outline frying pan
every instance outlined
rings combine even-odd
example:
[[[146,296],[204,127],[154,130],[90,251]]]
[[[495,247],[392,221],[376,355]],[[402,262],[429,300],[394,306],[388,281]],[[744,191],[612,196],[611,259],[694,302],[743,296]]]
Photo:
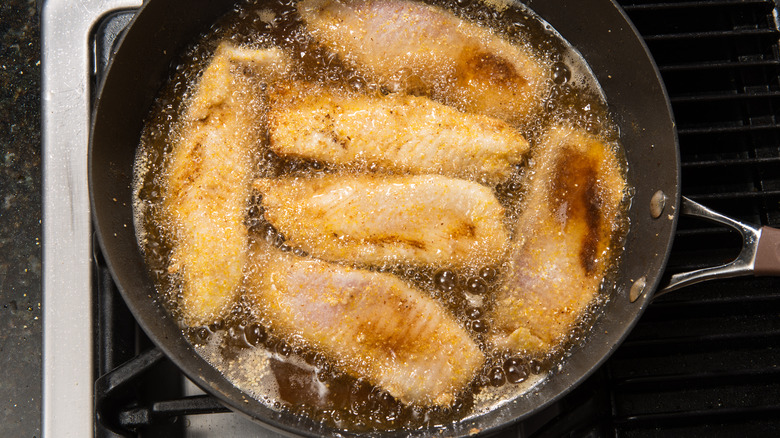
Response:
[[[677,140],[669,103],[657,70],[642,41],[621,10],[612,0],[528,0],[526,4],[548,22],[582,54],[600,83],[619,128],[628,163],[628,184],[634,188],[629,228],[615,289],[585,341],[573,347],[561,368],[528,393],[486,413],[437,429],[381,433],[376,435],[422,436],[437,433],[456,436],[472,434],[475,430],[488,434],[541,410],[581,382],[610,356],[635,324],[659,287],[681,210],[732,225],[744,234],[747,243],[740,258],[727,266],[674,276],[666,291],[710,277],[737,275],[754,271],[757,252],[778,258],[778,245],[759,238],[763,236],[777,237],[778,232],[739,224],[680,197]],[[245,414],[272,429],[286,433],[310,436],[333,435],[336,431],[296,415],[274,411],[239,390],[194,351],[175,322],[155,299],[155,287],[138,245],[134,228],[132,189],[134,159],[145,119],[179,52],[234,4],[234,0],[148,0],[124,34],[100,88],[93,121],[90,149],[90,188],[96,232],[108,265],[124,298],[143,330],[191,380],[233,410]],[[761,273],[772,273],[780,263],[758,264]]]

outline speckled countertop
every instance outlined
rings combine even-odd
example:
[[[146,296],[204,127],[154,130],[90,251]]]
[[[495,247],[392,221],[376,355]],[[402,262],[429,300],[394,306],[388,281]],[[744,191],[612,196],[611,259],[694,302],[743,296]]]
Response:
[[[40,122],[40,34],[39,19],[35,0],[1,0],[0,5],[0,376],[0,437],[40,437],[41,385],[41,147]]]

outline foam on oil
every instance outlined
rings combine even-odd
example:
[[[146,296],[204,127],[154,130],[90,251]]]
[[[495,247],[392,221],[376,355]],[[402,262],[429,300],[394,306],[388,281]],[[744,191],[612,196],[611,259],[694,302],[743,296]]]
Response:
[[[490,358],[475,380],[451,406],[427,408],[400,404],[385,392],[339,370],[336,362],[306,347],[306,341],[285,339],[266,327],[270,325],[239,300],[225,320],[207,327],[183,328],[198,352],[238,387],[272,408],[298,413],[352,432],[433,426],[479,415],[521,396],[547,377],[566,355],[566,348],[557,349],[544,357],[530,357],[493,350],[485,341],[490,322],[491,295],[507,266],[484,266],[477,261],[473,266],[458,270],[414,269],[393,265],[371,268],[383,272],[391,272],[434,297],[460,321]],[[294,55],[299,68],[291,75],[296,79],[322,83],[364,93],[382,95],[388,92],[314,42],[305,32],[297,16],[294,1],[280,0],[268,3],[248,1],[237,6],[210,29],[182,55],[147,122],[137,157],[134,190],[137,237],[159,286],[160,298],[175,316],[181,299],[181,278],[170,268],[172,248],[177,242],[172,222],[163,207],[166,171],[170,166],[171,146],[181,139],[181,114],[196,88],[198,79],[219,42],[227,39],[238,45],[258,48],[277,46]],[[554,30],[525,8],[507,0],[461,1],[454,7],[444,0],[431,2],[451,9],[459,16],[489,27],[512,43],[527,47],[550,68],[546,80],[550,90],[544,101],[544,112],[522,132],[536,146],[547,127],[563,122],[603,137],[617,148],[617,132],[611,124],[604,97],[590,69],[575,49],[566,44]],[[336,172],[322,163],[278,157],[261,144],[253,154],[255,177],[290,175],[306,178]],[[511,179],[496,187],[495,194],[506,209],[505,224],[512,230],[522,205],[524,170],[522,166]],[[285,242],[285,238],[267,223],[251,198],[246,216],[251,239],[263,239],[285,251],[306,255]],[[607,295],[602,294],[563,345],[580,342]]]

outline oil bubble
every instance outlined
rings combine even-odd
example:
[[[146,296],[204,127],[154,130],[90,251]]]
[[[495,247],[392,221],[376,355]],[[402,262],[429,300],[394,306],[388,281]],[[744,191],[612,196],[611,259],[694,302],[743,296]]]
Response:
[[[267,339],[267,335],[265,330],[263,326],[257,323],[253,323],[246,326],[244,330],[244,335],[246,339],[249,344],[256,347],[261,344]]]
[[[446,292],[451,291],[456,287],[457,283],[457,276],[453,271],[445,270],[437,273],[434,277],[434,281],[436,288],[442,291]]]
[[[562,85],[566,83],[570,80],[571,76],[571,72],[567,65],[561,62],[557,62],[553,64],[552,71],[552,79],[555,84]]]
[[[503,368],[499,367],[493,367],[489,372],[489,381],[491,386],[497,387],[502,386],[506,382],[506,378],[505,373]]]
[[[487,289],[487,285],[484,280],[478,277],[474,277],[467,280],[467,291],[472,294],[481,295],[485,293]]]
[[[520,383],[526,380],[528,376],[528,371],[525,363],[521,360],[517,358],[509,358],[504,362],[503,366],[507,379],[511,383]]]

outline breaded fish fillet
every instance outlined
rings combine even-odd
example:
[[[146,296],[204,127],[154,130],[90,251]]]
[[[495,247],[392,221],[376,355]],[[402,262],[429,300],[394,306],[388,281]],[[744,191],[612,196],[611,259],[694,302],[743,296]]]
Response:
[[[426,98],[394,93],[386,96],[370,96],[296,82],[284,87],[278,87],[269,93],[269,132],[270,148],[279,155],[313,159],[351,168],[365,169],[372,164],[379,169],[405,173],[426,174],[434,173],[473,180],[492,185],[507,179],[528,150],[528,143],[522,136],[503,121],[485,116],[464,113]]]
[[[374,385],[382,388],[402,402],[424,405],[447,405],[474,377],[485,359],[475,343],[449,312],[428,296],[391,274],[373,272],[332,264],[311,258],[300,257],[271,248],[260,243],[251,256],[251,267],[248,271],[248,298],[254,306],[253,310],[269,324],[272,330],[294,343],[299,339],[331,358],[337,365],[354,377],[365,378]]]
[[[266,220],[285,236],[291,246],[298,247],[317,257],[334,262],[352,262],[364,265],[423,265],[437,267],[483,266],[495,263],[503,258],[509,236],[504,224],[504,210],[490,189],[477,183],[435,175],[409,176],[365,176],[330,175],[319,178],[302,178],[258,179],[254,184],[261,194]]]
[[[468,22],[441,8],[410,0],[302,0],[298,9],[308,31],[321,44],[341,56],[344,61],[391,90],[424,94],[464,111],[492,116],[521,126],[539,111],[548,87],[548,67],[527,49],[510,43],[484,27]]]
[[[251,152],[261,140],[260,126],[265,104],[260,91],[260,83],[267,78],[281,74],[287,69],[288,61],[278,49],[255,50],[241,49],[222,43],[205,70],[183,115],[179,136],[174,145],[164,185],[164,207],[172,220],[174,243],[170,271],[180,273],[182,281],[180,307],[185,325],[202,325],[218,320],[234,300],[247,256],[247,231],[243,221],[250,192],[252,163]]]
[[[589,305],[594,302],[614,254],[614,239],[622,224],[622,211],[626,182],[613,148],[586,133],[567,128],[553,128],[539,147],[533,162],[530,184],[510,253],[508,275],[497,296],[491,339],[495,346],[534,353],[545,352],[560,343]]]

